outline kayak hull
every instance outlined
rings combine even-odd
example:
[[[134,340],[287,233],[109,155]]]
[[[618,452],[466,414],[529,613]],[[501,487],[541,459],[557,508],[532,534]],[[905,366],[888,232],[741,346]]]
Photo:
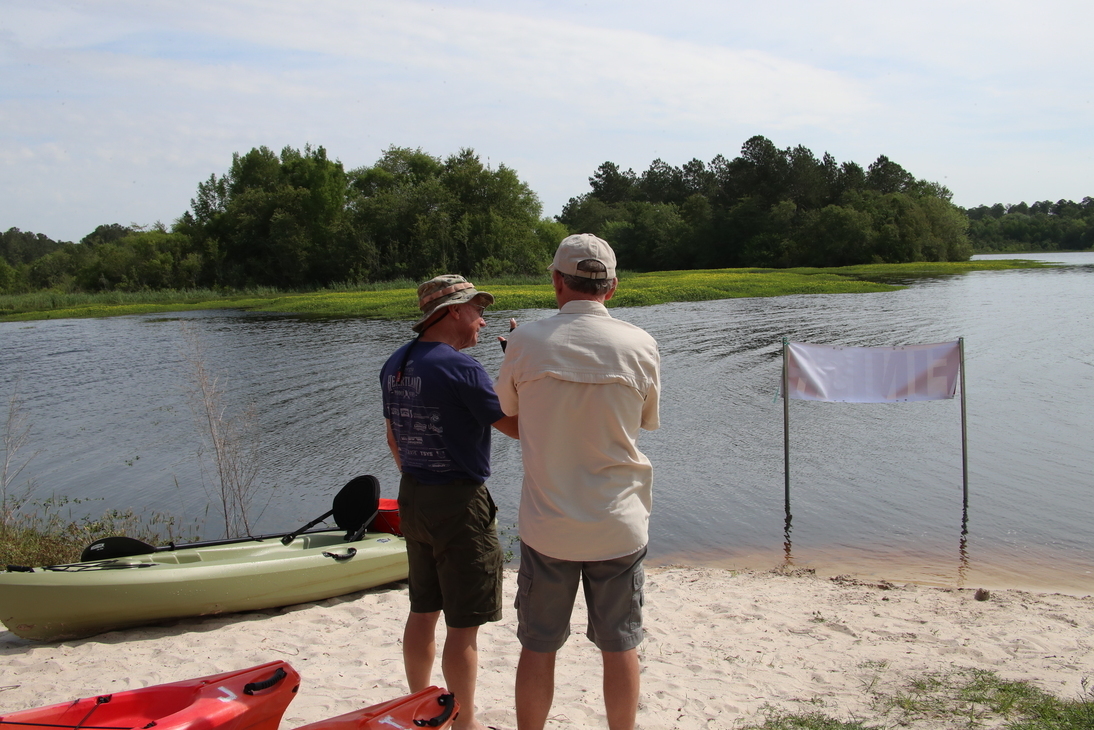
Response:
[[[329,719],[302,726],[296,730],[389,730],[393,728],[410,728],[427,727],[442,730],[450,728],[459,711],[459,703],[445,689],[432,686],[413,694],[371,706]]]
[[[35,730],[41,726],[87,730],[99,728],[142,728],[154,726],[158,730],[276,730],[288,705],[296,695],[300,681],[299,674],[285,662],[275,661],[248,669],[86,698],[45,707],[0,714],[0,730]]]
[[[270,608],[324,599],[405,579],[408,574],[405,539],[386,533],[367,533],[356,542],[345,542],[341,530],[304,533],[286,546],[276,537],[228,544],[179,548],[150,554],[35,569],[31,572],[0,572],[0,621],[15,634],[27,639],[50,640],[84,637],[105,631],[180,618]]]

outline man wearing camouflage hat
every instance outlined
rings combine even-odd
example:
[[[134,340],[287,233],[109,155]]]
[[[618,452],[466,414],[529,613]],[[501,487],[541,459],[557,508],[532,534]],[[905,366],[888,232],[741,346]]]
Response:
[[[411,693],[429,687],[435,654],[435,628],[443,611],[447,632],[442,653],[442,668],[446,685],[462,705],[453,727],[459,730],[481,730],[484,726],[475,719],[475,687],[477,671],[477,631],[483,623],[501,620],[503,558],[495,527],[496,508],[485,483],[490,474],[490,439],[492,427],[517,439],[517,417],[507,417],[501,409],[489,375],[478,361],[459,351],[477,344],[484,309],[495,301],[491,294],[478,291],[460,275],[441,275],[426,282],[417,289],[422,318],[411,327],[419,336],[396,351],[383,366],[380,377],[389,446],[402,475],[398,499],[402,529],[408,546],[410,610],[403,636],[404,665]]]

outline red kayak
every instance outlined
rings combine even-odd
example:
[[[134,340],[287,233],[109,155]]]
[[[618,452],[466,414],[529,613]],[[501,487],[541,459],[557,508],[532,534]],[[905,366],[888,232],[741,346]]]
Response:
[[[459,711],[459,705],[452,694],[441,688],[430,687],[413,694],[371,706],[333,718],[302,726],[296,730],[380,730],[426,728],[435,728],[439,730],[450,728]]]
[[[47,707],[0,714],[0,730],[37,730],[41,728],[55,728],[77,730],[124,730],[154,727],[158,730],[277,730],[283,714],[299,688],[300,676],[288,663],[276,661],[247,669],[76,700]]]

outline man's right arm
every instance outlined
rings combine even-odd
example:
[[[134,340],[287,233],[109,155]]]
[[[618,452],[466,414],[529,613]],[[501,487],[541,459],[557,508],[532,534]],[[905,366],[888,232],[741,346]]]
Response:
[[[518,415],[512,415],[510,416],[505,416],[491,425],[502,433],[514,439],[519,439]]]

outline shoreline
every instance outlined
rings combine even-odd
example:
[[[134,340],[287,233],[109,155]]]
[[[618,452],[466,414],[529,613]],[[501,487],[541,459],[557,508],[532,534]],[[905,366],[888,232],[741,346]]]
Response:
[[[1060,698],[1082,697],[1084,680],[1094,675],[1094,598],[1008,589],[991,591],[988,600],[976,600],[974,590],[819,577],[806,570],[765,571],[676,566],[650,567],[646,573],[646,640],[639,646],[642,682],[639,728],[666,728],[761,723],[767,710],[821,714],[838,719],[932,728],[941,726],[904,715],[886,700],[925,677],[956,672],[994,671],[1002,680],[1028,681]],[[287,730],[406,694],[400,642],[407,605],[405,582],[314,603],[248,613],[188,619],[57,643],[34,643],[0,631],[0,708],[15,710],[251,666],[284,658],[302,674],[301,688],[280,726]],[[603,728],[599,651],[584,637],[584,608],[579,597],[570,639],[559,654],[555,700],[548,728]],[[515,636],[515,570],[505,570],[505,616],[480,630],[479,708],[484,724],[514,729],[513,680],[520,647]],[[438,663],[432,681],[443,685]]]
[[[862,550],[823,548],[786,555],[783,549],[755,549],[702,554],[693,553],[656,555],[647,559],[646,566],[710,568],[732,571],[772,572],[781,571],[811,571],[819,578],[830,579],[842,576],[867,582],[904,584],[909,583],[926,588],[957,589],[1021,590],[1036,593],[1058,593],[1078,597],[1094,596],[1094,568],[1081,563],[1069,555],[1052,556],[1048,555],[1023,560],[1012,556],[998,556],[991,560],[962,557],[956,553],[951,557],[930,553],[916,556],[871,554]]]

